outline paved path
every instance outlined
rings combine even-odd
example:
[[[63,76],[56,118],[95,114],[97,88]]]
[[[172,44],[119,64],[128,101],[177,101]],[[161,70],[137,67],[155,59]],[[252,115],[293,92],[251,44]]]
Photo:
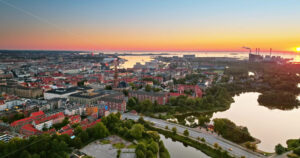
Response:
[[[236,157],[239,157],[244,156],[247,158],[264,158],[265,156],[255,152],[253,152],[239,145],[219,137],[206,133],[200,132],[200,131],[177,124],[171,123],[163,120],[147,117],[143,116],[144,120],[152,122],[156,127],[163,128],[164,130],[165,126],[168,126],[170,130],[172,127],[176,127],[178,132],[182,134],[185,129],[188,129],[190,137],[197,139],[197,137],[204,138],[208,144],[209,145],[213,146],[214,143],[218,143],[221,148],[222,146],[222,149],[227,151],[232,155]],[[124,113],[122,116],[123,119],[127,118],[128,119],[137,120],[140,116],[129,114],[131,113]]]

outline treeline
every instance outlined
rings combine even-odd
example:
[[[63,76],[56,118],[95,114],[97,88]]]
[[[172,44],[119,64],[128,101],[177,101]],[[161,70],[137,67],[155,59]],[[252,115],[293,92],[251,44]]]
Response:
[[[200,78],[204,78],[207,76],[200,74],[188,74],[184,77],[186,78],[175,79],[174,77],[173,80],[174,85],[179,84],[183,84],[196,85],[198,82]]]
[[[222,149],[220,148],[213,148],[205,144],[195,140],[188,138],[190,137],[180,135],[175,132],[174,132],[175,127],[173,130],[173,131],[166,130],[161,129],[151,126],[151,124],[145,121],[141,118],[140,117],[139,122],[142,123],[147,129],[151,130],[156,131],[164,135],[168,138],[170,138],[173,140],[181,142],[185,145],[187,146],[187,145],[195,148],[199,150],[209,156],[213,158],[232,158],[226,151],[222,151]],[[204,139],[201,140],[205,141]]]
[[[151,115],[155,113],[162,112],[166,112],[174,114],[176,112],[180,112],[180,113],[184,112],[195,111],[195,110],[199,111],[214,110],[212,111],[219,110],[224,110],[230,107],[230,105],[233,101],[233,99],[226,89],[220,86],[215,86],[213,87],[212,87],[206,91],[206,95],[202,98],[193,98],[183,95],[176,97],[171,97],[166,105],[160,105],[156,102],[153,103],[149,100],[145,100],[140,102],[137,98],[133,97],[128,99],[127,106],[128,110],[135,110],[140,113],[146,114],[147,115]]]
[[[237,126],[231,121],[227,119],[214,119],[214,131],[216,132],[226,139],[238,143],[242,143],[250,141],[253,141],[254,139],[250,134],[248,131],[249,130],[245,127]]]
[[[244,92],[258,92],[262,93],[258,101],[261,105],[266,106],[270,108],[287,109],[292,109],[300,105],[296,98],[299,94],[300,90],[297,85],[300,83],[300,65],[294,64],[288,64],[280,65],[273,63],[238,63],[236,64],[230,65],[229,69],[226,69],[225,74],[228,75],[232,75],[234,78],[234,83],[225,85],[222,85],[232,94],[238,94]],[[256,73],[256,76],[252,77],[248,76],[249,71]]]
[[[234,101],[233,100],[231,96],[225,88],[218,86],[214,86],[207,90],[205,96],[202,98],[190,98],[186,96],[172,97],[170,99],[168,104],[172,106],[176,107],[177,111],[185,111],[190,110],[194,111],[196,108],[198,111],[205,110],[209,110],[219,108],[225,108],[223,109],[229,108],[230,104]]]
[[[300,156],[300,139],[290,139],[287,141],[288,149],[288,150],[292,150],[294,154],[296,154],[299,158]]]
[[[266,91],[259,96],[258,99],[259,104],[266,106],[270,108],[275,108],[285,110],[292,109],[298,106],[299,102],[297,99],[297,97],[293,94],[292,93],[283,91],[284,92],[276,91]]]
[[[169,110],[169,107],[166,105],[159,105],[156,100],[153,104],[150,100],[139,101],[137,98],[133,97],[131,98],[129,98],[127,104],[127,109],[130,110],[135,110],[140,113],[149,114],[159,112],[165,112]]]
[[[275,150],[278,155],[280,155],[288,151],[293,151],[287,155],[289,156],[287,157],[294,158],[299,158],[300,156],[300,139],[289,139],[288,141],[287,139],[286,145],[287,143],[287,148],[284,147],[280,144],[279,144],[275,146]]]
[[[75,138],[71,139],[69,135],[51,135],[45,134],[36,136],[32,136],[27,139],[14,138],[7,143],[0,141],[0,153],[1,157],[10,158],[63,158],[67,157],[74,147],[75,148],[79,149],[93,141],[107,137],[111,134],[115,134],[121,136],[121,137],[130,141],[137,140],[143,143],[138,143],[138,147],[136,153],[138,158],[149,158],[155,157],[154,155],[158,154],[159,148],[163,148],[162,149],[159,154],[165,155],[167,156],[163,158],[169,158],[167,149],[165,149],[161,142],[158,134],[154,132],[145,131],[143,125],[137,124],[131,120],[126,120],[124,121],[120,120],[120,113],[115,114],[110,114],[109,116],[102,118],[102,122],[98,123],[92,127],[84,130],[78,125],[74,131]],[[142,155],[140,151],[143,151]]]

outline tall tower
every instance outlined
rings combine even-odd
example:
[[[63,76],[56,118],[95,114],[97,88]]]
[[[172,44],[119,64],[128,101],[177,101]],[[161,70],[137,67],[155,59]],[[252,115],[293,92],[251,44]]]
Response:
[[[118,63],[118,59],[117,57],[114,61],[114,87],[117,88],[118,84],[118,67],[117,69]]]

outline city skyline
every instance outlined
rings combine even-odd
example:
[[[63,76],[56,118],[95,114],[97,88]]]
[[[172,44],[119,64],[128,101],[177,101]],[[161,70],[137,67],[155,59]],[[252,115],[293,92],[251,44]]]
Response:
[[[274,51],[291,52],[296,52],[300,50],[299,27],[300,10],[296,7],[300,2],[295,0],[289,0],[283,1],[275,0],[271,3],[266,1],[252,0],[238,1],[236,0],[220,1],[215,0],[211,1],[175,1],[171,0],[159,1],[141,1],[135,0],[125,1],[88,1],[84,3],[80,1],[39,1],[31,0],[26,2],[18,0],[2,0],[0,3],[0,49],[7,49],[48,50],[77,50],[100,51],[241,51],[243,46],[254,48],[261,48],[261,51],[267,51],[272,47]]]

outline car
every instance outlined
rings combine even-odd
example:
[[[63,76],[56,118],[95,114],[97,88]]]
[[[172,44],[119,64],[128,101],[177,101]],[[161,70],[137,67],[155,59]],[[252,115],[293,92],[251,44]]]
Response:
[[[229,151],[232,151],[232,148],[229,148]]]

